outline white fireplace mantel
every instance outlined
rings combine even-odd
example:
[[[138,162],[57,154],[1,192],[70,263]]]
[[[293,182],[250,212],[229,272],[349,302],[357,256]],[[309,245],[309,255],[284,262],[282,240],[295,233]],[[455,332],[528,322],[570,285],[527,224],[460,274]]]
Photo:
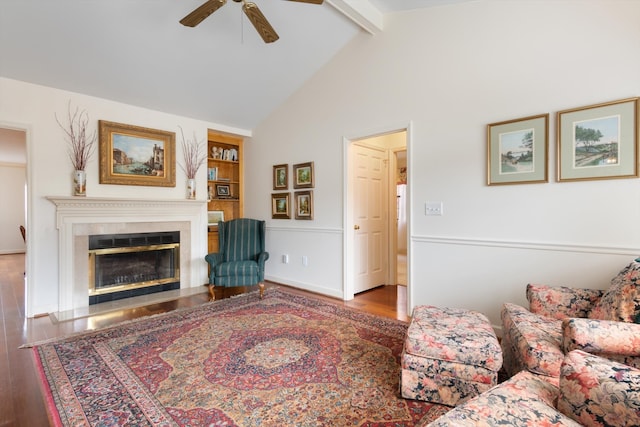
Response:
[[[56,226],[59,232],[59,311],[72,310],[88,306],[88,267],[87,256],[89,235],[106,234],[169,231],[180,231],[180,276],[181,288],[201,286],[206,277],[206,263],[202,260],[207,249],[206,239],[207,237],[206,202],[195,200],[165,200],[83,197],[62,197],[50,196],[46,198],[56,206]]]

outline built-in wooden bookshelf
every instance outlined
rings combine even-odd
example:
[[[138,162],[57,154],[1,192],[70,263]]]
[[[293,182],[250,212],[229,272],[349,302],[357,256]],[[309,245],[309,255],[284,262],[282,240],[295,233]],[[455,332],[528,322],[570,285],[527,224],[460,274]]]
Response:
[[[208,210],[211,218],[217,218],[221,212],[225,221],[243,216],[243,196],[244,192],[243,173],[243,141],[242,137],[218,133],[209,129],[208,134],[208,152],[207,169],[208,183],[207,188]],[[218,235],[217,224],[210,223],[208,227],[208,252],[218,252]]]

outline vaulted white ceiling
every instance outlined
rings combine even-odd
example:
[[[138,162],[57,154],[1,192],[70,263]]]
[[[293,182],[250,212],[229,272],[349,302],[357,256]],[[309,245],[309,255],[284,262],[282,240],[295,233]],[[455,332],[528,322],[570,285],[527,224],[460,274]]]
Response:
[[[265,44],[242,13],[240,4],[230,1],[195,28],[183,27],[178,21],[206,0],[0,0],[0,76],[85,94],[147,108],[250,130],[263,120],[355,36],[363,31],[373,36],[384,29],[384,16],[389,13],[469,0],[327,0],[321,5],[279,0],[254,0],[281,38],[275,43]]]

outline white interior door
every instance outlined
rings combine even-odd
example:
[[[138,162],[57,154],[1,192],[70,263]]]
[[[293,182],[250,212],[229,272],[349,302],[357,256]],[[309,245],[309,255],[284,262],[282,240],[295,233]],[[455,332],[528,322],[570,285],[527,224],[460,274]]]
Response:
[[[387,165],[388,155],[386,150],[353,144],[352,150],[354,186],[354,265],[355,271],[354,292],[358,293],[385,284],[387,276],[388,244],[388,200]]]

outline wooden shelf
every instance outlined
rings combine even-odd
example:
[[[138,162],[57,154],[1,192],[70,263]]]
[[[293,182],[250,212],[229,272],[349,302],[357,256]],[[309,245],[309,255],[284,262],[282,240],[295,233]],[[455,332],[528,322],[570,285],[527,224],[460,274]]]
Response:
[[[222,177],[223,179],[208,180],[208,184],[211,198],[207,201],[207,211],[223,211],[225,221],[243,217],[243,138],[236,136],[218,133],[209,129],[207,146],[208,152],[207,167],[216,169],[209,177]],[[217,226],[207,226],[209,252],[218,252],[218,231]],[[217,185],[229,185],[229,197],[215,197]],[[214,149],[219,155],[232,156],[234,160],[213,157]]]
[[[226,160],[213,158],[209,157],[207,160],[210,162],[217,162],[235,164],[239,164],[239,161]]]

